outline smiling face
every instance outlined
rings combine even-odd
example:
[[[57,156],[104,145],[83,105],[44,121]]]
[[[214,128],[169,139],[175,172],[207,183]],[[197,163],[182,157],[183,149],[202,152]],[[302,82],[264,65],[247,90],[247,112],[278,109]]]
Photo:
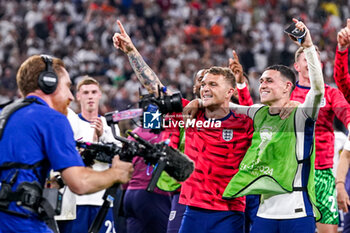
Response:
[[[101,92],[99,86],[95,84],[89,84],[87,85],[81,85],[77,93],[77,99],[80,103],[82,112],[92,112],[98,110],[99,102],[101,98]]]
[[[65,115],[67,115],[68,109],[67,109],[70,103],[70,102],[74,100],[73,94],[72,94],[70,89],[71,85],[71,81],[68,73],[65,68],[61,68],[60,72],[57,73],[59,77],[59,80],[57,88],[54,93],[51,94],[52,104],[53,109],[54,109],[60,112]]]
[[[281,75],[280,71],[274,70],[266,70],[262,75],[259,80],[260,82],[259,93],[260,91],[260,99],[262,104],[265,104],[270,106],[284,98],[289,98],[290,93],[292,85],[292,82],[289,81]]]
[[[224,104],[229,102],[232,95],[233,95],[234,89],[229,82],[230,81],[227,81],[223,75],[215,75],[210,73],[206,73],[202,80],[200,92],[201,98],[203,102],[203,106],[207,108],[219,108],[223,106]]]

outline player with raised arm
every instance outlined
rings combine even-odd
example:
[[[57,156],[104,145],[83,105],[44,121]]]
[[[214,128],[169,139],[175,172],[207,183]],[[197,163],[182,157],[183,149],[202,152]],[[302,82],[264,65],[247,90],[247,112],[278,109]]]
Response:
[[[244,219],[243,214],[245,204],[243,198],[239,198],[227,201],[221,199],[221,195],[231,176],[236,172],[239,164],[246,150],[250,143],[252,128],[252,123],[247,117],[234,114],[228,109],[228,105],[234,92],[235,84],[235,78],[233,73],[229,68],[213,67],[208,69],[202,81],[201,97],[209,101],[206,106],[206,110],[198,114],[196,120],[201,125],[210,118],[216,118],[212,122],[221,127],[200,127],[188,128],[186,131],[185,152],[189,157],[195,161],[196,169],[189,179],[184,182],[181,190],[180,199],[180,203],[187,205],[187,207],[180,231],[181,232],[243,232]],[[118,23],[122,33],[116,33],[113,39],[115,46],[124,51],[128,56],[132,66],[141,81],[151,93],[154,93],[158,85],[162,87],[158,79],[154,73],[144,62],[142,58],[133,45],[119,21]],[[208,224],[206,225],[202,224],[203,218]],[[207,84],[203,89],[203,82]],[[235,131],[235,137],[232,136]]]
[[[284,120],[279,119],[276,115],[280,112],[284,102],[288,101],[294,86],[295,75],[289,68],[281,65],[276,65],[266,68],[260,79],[260,94],[261,102],[267,106],[254,105],[250,107],[234,106],[235,111],[246,114],[254,120],[254,132],[252,144],[240,166],[240,170],[230,183],[224,193],[224,197],[239,196],[246,194],[262,194],[256,221],[253,225],[252,232],[277,232],[315,232],[315,217],[318,211],[315,207],[315,199],[313,174],[314,168],[314,147],[313,142],[315,125],[324,91],[323,77],[319,60],[309,32],[305,25],[300,21],[293,19],[298,29],[306,31],[305,41],[300,44],[304,51],[308,67],[311,87],[304,102],[294,110],[291,116]]]
[[[252,232],[273,232],[315,232],[315,216],[319,217],[315,204],[314,179],[314,161],[315,157],[313,141],[314,137],[314,129],[324,91],[324,87],[321,66],[309,32],[305,25],[300,21],[293,19],[297,28],[306,31],[305,41],[300,45],[303,47],[309,70],[311,88],[304,103],[297,107],[288,118],[282,120],[278,116],[285,102],[289,100],[295,81],[295,75],[288,67],[281,65],[274,65],[266,68],[260,79],[260,94],[261,102],[266,105],[255,105],[248,107],[231,104],[232,109],[239,113],[246,114],[254,120],[254,133],[252,143],[240,165],[240,170],[232,179],[225,191],[224,198],[229,198],[243,196],[249,194],[262,194],[257,217],[253,225]]]

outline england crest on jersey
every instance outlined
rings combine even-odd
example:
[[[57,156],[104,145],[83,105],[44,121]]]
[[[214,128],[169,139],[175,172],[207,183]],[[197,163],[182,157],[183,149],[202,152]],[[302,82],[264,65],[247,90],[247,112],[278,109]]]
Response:
[[[223,129],[222,134],[222,138],[226,141],[230,141],[233,137],[233,130],[231,129]]]

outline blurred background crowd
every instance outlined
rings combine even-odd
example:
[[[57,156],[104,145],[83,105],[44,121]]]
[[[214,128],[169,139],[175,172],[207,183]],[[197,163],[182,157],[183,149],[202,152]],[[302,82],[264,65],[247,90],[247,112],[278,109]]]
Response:
[[[100,0],[96,1],[82,0],[0,0],[0,103],[18,97],[15,75],[19,66],[28,56],[35,54],[49,54],[63,59],[73,81],[87,74],[101,81],[104,93],[101,113],[114,110],[123,110],[138,102],[139,83],[133,72],[126,55],[112,46],[112,36],[117,29],[116,20],[120,20],[148,65],[152,68],[164,84],[172,89],[181,91],[184,97],[192,99],[192,76],[200,69],[212,66],[228,66],[228,58],[232,56],[232,49],[236,49],[245,72],[249,75],[251,91],[254,100],[258,103],[258,79],[264,67],[276,63],[292,66],[294,58],[294,53],[297,48],[282,31],[291,23],[292,16],[304,21],[310,30],[315,44],[320,47],[325,83],[335,86],[332,76],[337,33],[350,16],[350,0],[172,0]]]

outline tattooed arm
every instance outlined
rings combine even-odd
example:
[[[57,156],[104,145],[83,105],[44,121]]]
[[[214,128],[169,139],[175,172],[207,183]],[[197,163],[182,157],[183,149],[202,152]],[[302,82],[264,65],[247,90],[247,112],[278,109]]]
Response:
[[[160,81],[156,74],[153,71],[146,63],[140,54],[135,47],[120,21],[118,19],[117,23],[121,33],[115,33],[113,37],[113,42],[115,47],[123,51],[128,57],[130,63],[134,71],[142,85],[147,89],[149,93],[153,94],[158,95],[158,87],[162,88],[164,85]],[[167,94],[171,94],[168,90]]]
[[[149,93],[157,95],[158,91],[158,87],[161,88],[164,86],[160,81],[156,74],[153,71],[146,63],[140,54],[137,50],[127,53],[127,55],[130,63],[139,80],[143,86],[147,89]]]

